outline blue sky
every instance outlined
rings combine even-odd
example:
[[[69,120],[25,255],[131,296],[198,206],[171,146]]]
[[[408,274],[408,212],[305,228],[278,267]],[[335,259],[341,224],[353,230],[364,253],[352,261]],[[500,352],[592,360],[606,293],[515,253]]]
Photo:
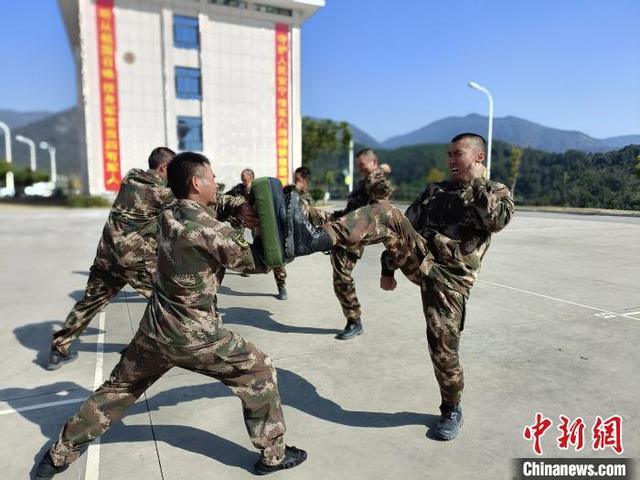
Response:
[[[489,88],[495,97],[495,116],[513,115],[556,128],[579,130],[596,137],[640,133],[640,35],[636,32],[640,14],[640,2],[633,0],[538,0],[531,2],[520,0],[402,0],[327,0],[327,5],[305,24],[302,31],[302,114],[350,121],[380,140],[418,128],[446,116],[487,112],[486,97],[466,86],[471,79]],[[0,56],[3,73],[0,82],[0,107],[21,110],[59,110],[76,104],[74,63],[55,0],[37,0],[33,2],[3,2],[0,18]]]

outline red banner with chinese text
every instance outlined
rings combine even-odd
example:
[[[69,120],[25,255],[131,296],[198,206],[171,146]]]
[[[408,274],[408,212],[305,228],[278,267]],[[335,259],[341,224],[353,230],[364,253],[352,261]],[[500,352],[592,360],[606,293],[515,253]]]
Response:
[[[104,183],[106,191],[119,191],[121,179],[118,116],[118,99],[117,76],[115,61],[116,37],[113,7],[113,0],[96,0],[96,10],[98,53],[99,84],[101,112],[102,140]]]
[[[279,178],[283,185],[287,185],[290,181],[289,176],[289,60],[290,50],[289,25],[285,24],[276,24],[275,33],[275,57],[276,63],[275,67],[276,105],[276,136],[277,178]]]

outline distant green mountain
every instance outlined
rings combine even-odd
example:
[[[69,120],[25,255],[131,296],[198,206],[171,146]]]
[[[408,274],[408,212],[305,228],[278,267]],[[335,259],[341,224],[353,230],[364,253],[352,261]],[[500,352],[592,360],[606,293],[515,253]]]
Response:
[[[548,152],[564,152],[570,150],[577,150],[589,152],[601,152],[613,150],[627,145],[640,143],[640,135],[632,135],[621,137],[613,137],[606,139],[597,139],[578,131],[570,131],[547,127],[527,120],[512,116],[494,118],[493,129],[493,136],[495,140],[500,140],[517,146],[534,148]],[[421,128],[406,134],[395,136],[383,142],[372,141],[377,143],[379,148],[392,149],[414,145],[438,143],[446,143],[455,135],[462,132],[472,132],[487,136],[487,117],[476,114],[472,114],[462,117],[448,117],[431,123]],[[357,143],[371,144],[371,138],[362,129],[354,129],[354,137]]]
[[[640,135],[627,135],[623,136],[609,137],[602,140],[604,142],[613,149],[617,149],[622,148],[629,145],[640,145]]]
[[[33,122],[43,119],[52,115],[53,113],[49,111],[36,111],[22,112],[6,109],[0,109],[0,120],[8,125],[11,129],[18,128]]]
[[[354,125],[350,123],[349,125],[351,129],[354,140],[354,142],[359,144],[365,148],[373,148],[375,149],[384,148],[381,142],[380,142],[359,128]]]
[[[13,162],[19,167],[28,167],[30,163],[30,154],[28,146],[15,140],[15,135],[22,135],[35,141],[37,146],[40,141],[46,141],[56,148],[57,173],[65,175],[80,175],[81,169],[79,151],[79,139],[78,135],[80,120],[77,108],[72,108],[43,118],[23,126],[12,129],[13,140],[12,145]],[[50,167],[50,161],[48,152],[36,147],[36,160],[38,170],[48,171]],[[0,158],[4,158],[4,142],[1,142]]]

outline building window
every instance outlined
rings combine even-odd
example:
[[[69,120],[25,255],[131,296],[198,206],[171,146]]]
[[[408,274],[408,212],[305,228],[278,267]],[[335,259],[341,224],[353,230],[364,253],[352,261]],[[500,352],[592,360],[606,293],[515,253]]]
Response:
[[[209,0],[209,3],[212,4],[228,6],[233,7],[246,9],[247,7],[247,3],[246,1],[238,0]]]
[[[292,10],[273,6],[260,4],[254,4],[255,10],[266,13],[288,16],[292,16]]]
[[[177,122],[178,149],[182,151],[203,151],[202,134],[202,121],[201,117],[196,117],[178,116]]]
[[[175,75],[176,95],[178,98],[189,99],[202,99],[201,82],[201,74],[200,69],[196,68],[181,67],[175,66]]]
[[[198,18],[178,15],[173,15],[174,46],[180,48],[195,49],[199,49],[199,29]]]

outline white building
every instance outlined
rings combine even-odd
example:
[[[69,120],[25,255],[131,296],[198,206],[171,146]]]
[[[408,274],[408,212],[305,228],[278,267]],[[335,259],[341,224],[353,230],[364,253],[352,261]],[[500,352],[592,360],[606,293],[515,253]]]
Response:
[[[155,146],[167,146],[172,149],[201,151],[211,160],[219,181],[229,187],[238,182],[242,168],[253,168],[257,176],[278,176],[284,183],[289,181],[295,168],[301,164],[300,31],[303,22],[325,4],[323,0],[58,0],[76,59],[80,110],[84,121],[81,135],[85,185],[93,195],[117,190],[121,176],[133,167],[146,168],[148,154]]]

